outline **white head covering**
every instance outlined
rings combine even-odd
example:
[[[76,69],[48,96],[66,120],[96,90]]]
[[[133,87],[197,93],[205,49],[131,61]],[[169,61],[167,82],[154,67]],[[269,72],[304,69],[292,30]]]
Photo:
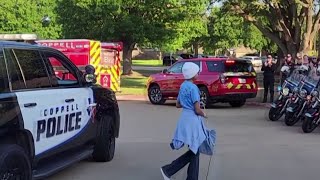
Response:
[[[182,70],[182,72],[185,79],[191,79],[197,75],[200,69],[198,65],[192,62],[187,62],[183,65]]]

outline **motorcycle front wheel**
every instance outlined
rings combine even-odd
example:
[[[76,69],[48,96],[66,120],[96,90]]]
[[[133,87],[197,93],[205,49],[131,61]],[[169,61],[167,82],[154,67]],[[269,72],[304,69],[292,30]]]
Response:
[[[296,124],[299,120],[299,119],[294,112],[286,112],[285,117],[285,124],[288,126],[292,126]]]
[[[306,117],[306,119],[305,117],[302,125],[302,129],[304,133],[310,133],[315,129],[317,128],[318,124],[315,124],[314,121],[317,117]]]
[[[283,114],[280,114],[281,110],[280,108],[270,108],[269,113],[269,120],[274,121],[278,121],[281,117]]]

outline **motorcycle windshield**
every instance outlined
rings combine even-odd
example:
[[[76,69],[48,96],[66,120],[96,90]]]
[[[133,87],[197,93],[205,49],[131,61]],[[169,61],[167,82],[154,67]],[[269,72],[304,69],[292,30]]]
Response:
[[[295,86],[298,86],[299,84],[300,83],[304,80],[306,76],[302,74],[299,73],[299,71],[296,71],[296,70],[291,73],[291,74],[287,79],[288,83],[289,83]]]
[[[311,86],[316,87],[318,83],[318,79],[310,76],[308,76],[307,78],[306,76],[305,83]]]

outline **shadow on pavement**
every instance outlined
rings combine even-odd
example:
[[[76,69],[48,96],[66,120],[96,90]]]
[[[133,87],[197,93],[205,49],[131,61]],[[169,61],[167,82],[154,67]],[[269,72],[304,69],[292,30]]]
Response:
[[[216,104],[212,104],[207,106],[206,109],[239,109],[237,108],[233,108],[227,103],[220,103]],[[159,105],[162,106],[170,106],[175,107],[176,103],[175,101],[171,101],[166,103],[163,105]],[[148,104],[153,105],[149,102],[145,102]]]

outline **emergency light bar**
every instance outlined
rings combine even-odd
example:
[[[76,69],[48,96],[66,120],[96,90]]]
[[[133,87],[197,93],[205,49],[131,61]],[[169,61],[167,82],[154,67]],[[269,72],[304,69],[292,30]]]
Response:
[[[234,64],[236,62],[233,60],[226,60],[226,64]]]
[[[117,49],[119,51],[123,50],[122,49],[122,45],[123,46],[122,42],[102,42],[101,45],[102,48],[106,48]]]
[[[0,34],[0,40],[16,41],[21,40],[37,40],[37,35],[35,34]]]

